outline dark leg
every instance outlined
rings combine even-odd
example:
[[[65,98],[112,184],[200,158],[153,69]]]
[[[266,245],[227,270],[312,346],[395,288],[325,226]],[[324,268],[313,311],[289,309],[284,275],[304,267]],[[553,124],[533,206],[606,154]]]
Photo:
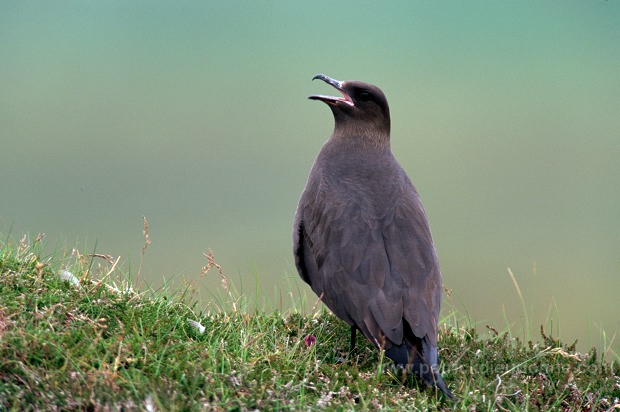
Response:
[[[357,328],[354,324],[353,326],[351,326],[350,350],[351,354],[353,352],[355,348],[356,338],[356,332]]]

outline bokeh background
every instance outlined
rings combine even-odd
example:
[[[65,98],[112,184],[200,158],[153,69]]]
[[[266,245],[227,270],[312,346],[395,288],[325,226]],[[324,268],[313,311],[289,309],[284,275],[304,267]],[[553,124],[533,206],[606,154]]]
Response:
[[[483,331],[486,324],[518,333],[528,320],[533,338],[540,323],[568,342],[578,338],[580,349],[613,347],[619,352],[620,268],[620,1],[334,2],[241,1],[229,2],[96,1],[30,2],[2,0],[0,10],[0,233],[17,238],[45,233],[47,248],[70,248],[122,256],[124,268],[135,273],[142,247],[142,215],[148,219],[150,241],[141,271],[146,283],[157,286],[171,277],[189,282],[207,306],[220,282],[217,272],[199,277],[209,247],[228,277],[268,309],[287,305],[289,291],[312,306],[316,298],[298,281],[291,254],[291,225],[296,204],[315,156],[333,129],[332,115],[324,103],[306,100],[308,94],[334,92],[325,83],[309,81],[316,73],[374,83],[384,90],[392,107],[392,149],[418,188],[430,220],[450,297],[445,300],[445,313],[458,309]],[[526,313],[507,268],[520,286]]]

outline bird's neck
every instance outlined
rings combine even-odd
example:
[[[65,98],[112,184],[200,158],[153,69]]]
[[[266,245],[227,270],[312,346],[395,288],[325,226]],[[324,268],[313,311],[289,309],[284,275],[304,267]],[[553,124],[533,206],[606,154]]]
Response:
[[[344,144],[352,146],[373,147],[390,149],[390,136],[389,129],[385,130],[365,127],[362,125],[349,124],[345,125],[339,125],[337,124],[332,135],[332,139],[342,142]]]

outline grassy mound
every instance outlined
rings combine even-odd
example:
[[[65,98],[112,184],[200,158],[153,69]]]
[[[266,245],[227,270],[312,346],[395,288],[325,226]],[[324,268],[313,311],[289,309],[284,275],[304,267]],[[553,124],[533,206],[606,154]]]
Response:
[[[349,328],[324,310],[313,314],[252,312],[234,304],[230,310],[201,311],[183,292],[135,292],[129,283],[113,277],[115,262],[95,268],[77,262],[66,268],[67,262],[41,257],[35,244],[0,245],[0,410],[86,410],[90,411],[141,410],[353,410],[577,410],[600,411],[620,409],[620,362],[606,363],[594,351],[584,355],[542,333],[541,343],[523,343],[501,333],[490,339],[480,339],[474,329],[444,324],[440,334],[440,354],[443,377],[459,400],[450,402],[412,377],[403,376],[360,336],[356,354],[347,354]]]

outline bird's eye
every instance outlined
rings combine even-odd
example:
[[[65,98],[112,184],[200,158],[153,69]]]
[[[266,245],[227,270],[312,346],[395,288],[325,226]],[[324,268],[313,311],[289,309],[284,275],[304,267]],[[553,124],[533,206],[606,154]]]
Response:
[[[370,92],[366,90],[363,90],[359,92],[359,98],[362,100],[366,100],[364,101],[370,100],[371,96]]]

